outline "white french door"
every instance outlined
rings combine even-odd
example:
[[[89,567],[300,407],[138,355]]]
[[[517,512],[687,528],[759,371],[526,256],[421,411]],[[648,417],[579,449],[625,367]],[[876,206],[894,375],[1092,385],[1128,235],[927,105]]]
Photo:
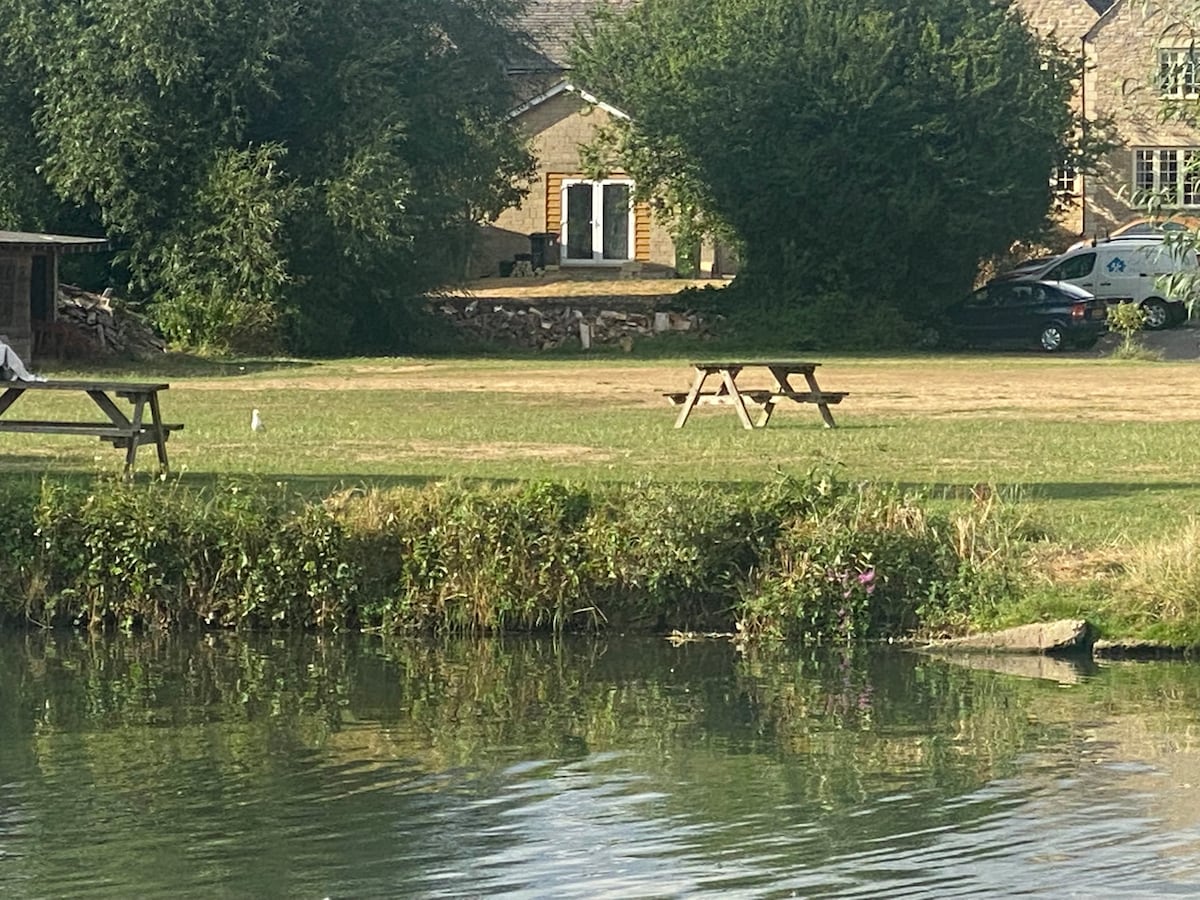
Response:
[[[618,265],[634,258],[634,213],[632,201],[633,182],[627,180],[613,179],[594,181],[579,179],[564,179],[562,185],[562,226],[560,263],[564,265]]]

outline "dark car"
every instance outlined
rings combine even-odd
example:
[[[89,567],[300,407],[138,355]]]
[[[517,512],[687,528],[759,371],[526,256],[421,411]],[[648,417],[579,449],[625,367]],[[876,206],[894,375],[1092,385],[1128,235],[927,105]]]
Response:
[[[966,343],[979,346],[1036,346],[1051,352],[1068,347],[1091,347],[1106,330],[1107,305],[1087,291],[1069,283],[1033,281],[992,281],[948,310],[947,317],[952,331]]]

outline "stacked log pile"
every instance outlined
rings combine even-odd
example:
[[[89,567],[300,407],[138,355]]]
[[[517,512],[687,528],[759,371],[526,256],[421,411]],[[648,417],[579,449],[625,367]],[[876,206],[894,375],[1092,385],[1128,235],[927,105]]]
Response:
[[[139,358],[164,353],[165,342],[144,317],[123,305],[114,305],[110,291],[99,294],[86,291],[72,285],[60,284],[57,308],[57,326],[59,339],[48,355],[84,357],[119,356]]]
[[[647,339],[666,333],[687,333],[699,338],[709,334],[709,323],[698,312],[657,309],[651,304],[617,304],[596,307],[563,301],[484,300],[460,298],[443,298],[430,308],[447,318],[459,329],[489,344],[544,350],[570,346],[588,348],[592,346],[619,345],[629,350],[634,340]]]

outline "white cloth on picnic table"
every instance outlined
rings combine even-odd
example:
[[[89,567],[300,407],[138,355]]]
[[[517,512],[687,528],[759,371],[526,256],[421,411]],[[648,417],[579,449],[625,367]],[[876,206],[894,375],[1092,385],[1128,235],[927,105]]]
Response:
[[[28,371],[20,358],[7,343],[0,341],[0,375],[5,380],[35,382],[47,380],[42,376],[33,374]]]

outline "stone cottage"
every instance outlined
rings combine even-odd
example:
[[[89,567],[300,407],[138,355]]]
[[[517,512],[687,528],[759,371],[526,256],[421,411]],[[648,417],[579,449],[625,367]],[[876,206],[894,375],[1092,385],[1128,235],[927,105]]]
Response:
[[[568,59],[570,42],[576,26],[586,22],[598,3],[626,9],[633,0],[530,0],[522,23],[532,42],[532,54],[511,61],[507,69],[517,100],[509,115],[529,137],[539,168],[521,205],[508,209],[485,227],[472,268],[475,274],[493,274],[536,249],[546,251],[539,261],[582,273],[608,270],[667,275],[675,273],[680,254],[693,254],[693,248],[676,248],[670,229],[655,217],[648,203],[632,203],[634,183],[631,177],[618,169],[597,180],[584,173],[579,149],[593,140],[597,130],[614,118],[627,118],[625,113],[572,80]],[[719,256],[713,247],[703,247],[696,262],[701,274],[730,273],[732,262]]]
[[[1164,104],[1173,100],[1200,102],[1200,48],[1192,49],[1193,38],[1177,26],[1185,0],[1013,0],[1033,29],[1054,39],[1080,63],[1076,102],[1087,120],[1111,115],[1124,145],[1106,158],[1099,173],[1090,176],[1064,168],[1052,174],[1064,200],[1058,220],[1072,234],[1098,235],[1143,212],[1130,200],[1133,191],[1165,188],[1175,192],[1173,211],[1200,216],[1200,173],[1188,171],[1193,160],[1200,160],[1200,130],[1184,122],[1163,118]],[[619,171],[594,181],[581,170],[579,148],[591,141],[599,125],[626,114],[572,80],[568,56],[572,32],[601,3],[627,9],[636,0],[530,0],[523,23],[533,42],[533,55],[512,62],[508,69],[517,100],[510,115],[530,137],[539,167],[526,199],[486,226],[474,274],[495,274],[499,263],[531,252],[531,234],[548,235],[560,267],[587,271],[607,268],[672,273],[678,254],[669,230],[654,218],[648,205],[631,203],[633,179]],[[699,256],[700,274],[732,274],[736,266],[715,247],[702,247]]]
[[[1061,220],[1065,228],[1078,234],[1096,235],[1144,212],[1131,202],[1131,193],[1141,190],[1168,190],[1175,195],[1169,211],[1184,214],[1200,214],[1200,172],[1189,171],[1192,161],[1200,161],[1200,130],[1186,122],[1163,115],[1171,101],[1200,102],[1200,48],[1192,49],[1195,38],[1179,25],[1187,5],[1174,0],[1016,0],[1034,30],[1052,37],[1081,63],[1077,101],[1088,120],[1111,115],[1123,145],[1107,157],[1100,173],[1090,176],[1068,172],[1057,172],[1058,185],[1073,197]]]

